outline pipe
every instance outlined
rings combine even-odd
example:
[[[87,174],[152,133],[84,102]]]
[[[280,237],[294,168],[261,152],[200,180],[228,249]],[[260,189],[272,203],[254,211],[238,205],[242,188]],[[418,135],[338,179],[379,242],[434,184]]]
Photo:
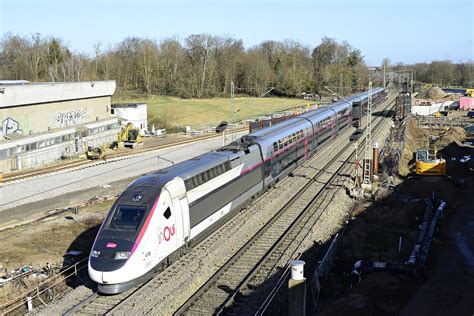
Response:
[[[373,175],[376,176],[378,175],[378,153],[379,155],[378,148],[378,143],[374,143],[373,148],[373,169]]]

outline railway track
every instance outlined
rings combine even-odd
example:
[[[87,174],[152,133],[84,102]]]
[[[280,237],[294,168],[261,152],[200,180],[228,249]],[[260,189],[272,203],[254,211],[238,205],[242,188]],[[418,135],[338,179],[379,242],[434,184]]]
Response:
[[[192,262],[199,259],[201,253],[211,246],[217,240],[222,237],[224,231],[237,227],[248,214],[244,212],[240,212],[230,221],[225,224],[218,230],[196,246],[195,248],[176,262],[177,264],[169,266],[163,271],[144,283],[140,284],[133,288],[120,294],[112,296],[106,295],[101,295],[95,291],[84,297],[75,306],[70,306],[67,310],[63,312],[63,315],[73,315],[77,314],[86,315],[93,315],[120,314],[120,307],[125,304],[132,298],[138,294],[139,295],[141,290],[145,288],[147,291],[151,291],[168,282],[172,282],[175,277],[176,273],[179,273],[181,268],[187,266]]]
[[[28,179],[40,177],[48,175],[76,170],[113,162],[126,159],[132,158],[148,152],[162,149],[196,142],[217,137],[221,135],[211,134],[209,135],[201,136],[190,139],[178,141],[177,142],[160,145],[148,148],[138,148],[133,150],[133,152],[118,152],[107,155],[106,159],[100,160],[77,160],[60,164],[60,165],[49,166],[36,170],[20,173],[5,174],[2,183],[13,183],[23,181]],[[246,129],[238,129],[235,133],[246,131]]]
[[[62,309],[66,315],[77,314],[123,314],[131,305],[136,306],[136,301],[143,301],[143,296],[146,297],[146,293],[156,293],[162,289],[163,285],[173,283],[177,274],[181,273],[188,265],[197,260],[202,260],[202,253],[204,253],[224,236],[226,232],[235,229],[248,219],[253,212],[249,209],[245,209],[244,211],[237,213],[233,219],[225,224],[218,230],[198,245],[189,253],[152,279],[130,290],[115,296],[102,296],[91,291],[87,295],[82,297],[76,305]],[[320,175],[318,181],[308,180],[312,184],[325,181],[322,177],[325,173],[327,178],[332,178],[328,175],[327,170],[313,171]],[[239,280],[240,287],[239,291],[246,293],[244,287],[248,282],[241,283]],[[261,266],[268,263],[260,258],[254,257]],[[152,308],[142,309],[143,313],[153,312]],[[287,177],[280,182],[283,186],[287,180],[292,179]],[[283,226],[278,229],[283,233],[288,229]],[[302,203],[295,201],[298,199],[293,199],[295,207],[297,203],[302,208]],[[289,238],[281,238],[281,243],[285,242]],[[229,302],[233,301],[238,292],[234,292],[233,298]],[[264,270],[255,269],[253,275],[257,275],[256,272]],[[297,215],[298,211],[294,211],[293,218]],[[261,252],[269,252],[262,247]],[[281,255],[275,252],[271,255],[276,256]],[[334,162],[338,158],[334,158],[330,160]],[[292,217],[287,215],[288,221]],[[263,198],[269,193],[265,192]],[[238,266],[234,271],[240,270]],[[338,173],[336,168],[333,172]],[[272,243],[269,239],[268,244]],[[321,186],[329,186],[329,184]],[[309,195],[305,198],[309,199]]]
[[[267,295],[265,289],[271,289],[272,280],[276,282],[279,278],[278,271],[279,263],[285,263],[297,257],[298,246],[331,203],[333,197],[327,190],[354,155],[355,149],[347,155],[347,150],[353,145],[349,143],[323,167],[317,173],[295,196],[288,201],[274,217],[212,276],[193,296],[176,311],[175,315],[190,314],[254,314]],[[375,125],[375,130],[380,127],[384,117],[381,117]],[[256,293],[255,289],[265,282],[265,288]],[[340,159],[344,162],[340,165],[336,164]]]

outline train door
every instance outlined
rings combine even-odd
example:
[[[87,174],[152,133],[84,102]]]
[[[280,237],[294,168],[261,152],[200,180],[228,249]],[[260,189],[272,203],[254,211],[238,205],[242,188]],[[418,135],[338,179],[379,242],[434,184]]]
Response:
[[[320,126],[319,123],[315,123],[309,131],[308,129],[308,140],[311,141],[312,144],[310,150],[310,156],[314,155],[317,152],[318,148],[318,143],[319,145],[317,130],[319,127]],[[312,132],[312,133],[310,136],[309,133]]]
[[[186,193],[184,182],[182,179],[177,177],[171,181],[166,184],[166,189],[170,192],[172,205],[172,208],[176,217],[176,246],[179,247],[188,241],[190,237],[190,221],[189,206],[187,198]]]
[[[159,256],[158,260],[160,261],[176,250],[176,248],[180,245],[179,234],[181,231],[179,223],[180,213],[176,208],[170,192],[164,187],[160,194],[159,203],[156,209],[158,213],[154,226],[156,230],[157,240],[159,246],[153,248],[157,250],[155,254]]]
[[[180,197],[176,197],[172,199],[173,208],[176,215],[176,249],[187,243],[189,240],[190,225],[189,220],[189,209],[187,200],[186,195]]]
[[[308,160],[308,139],[306,138],[304,142],[304,154],[305,160]]]
[[[336,138],[337,134],[337,115],[338,114],[334,114],[330,123],[330,126],[331,140],[334,140]],[[332,111],[335,113],[334,110]]]
[[[189,241],[190,231],[189,205],[188,202],[186,195],[183,195],[185,196],[179,198],[179,204],[181,217],[182,233],[183,231],[182,239],[185,243]]]

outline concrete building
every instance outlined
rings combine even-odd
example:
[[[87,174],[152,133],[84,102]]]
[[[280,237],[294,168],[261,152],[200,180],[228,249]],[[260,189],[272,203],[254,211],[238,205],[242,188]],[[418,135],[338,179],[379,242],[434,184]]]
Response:
[[[122,126],[124,126],[128,123],[133,123],[134,127],[140,129],[142,135],[148,130],[147,121],[147,104],[143,103],[130,103],[126,104],[112,104],[112,114],[117,117],[121,120]]]
[[[116,88],[115,81],[102,81],[67,83],[35,83],[8,81],[0,81],[0,171],[6,172],[30,168],[62,158],[79,154],[88,146],[99,146],[104,143],[109,143],[116,140],[120,127],[118,120],[111,115],[111,98]]]

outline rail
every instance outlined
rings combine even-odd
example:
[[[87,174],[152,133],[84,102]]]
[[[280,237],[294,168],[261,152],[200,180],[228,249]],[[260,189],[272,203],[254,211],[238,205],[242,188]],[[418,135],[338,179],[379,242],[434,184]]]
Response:
[[[148,148],[142,148],[136,149],[132,152],[123,152],[110,154],[103,160],[98,161],[86,160],[77,160],[60,164],[58,165],[44,167],[40,169],[26,172],[16,172],[7,174],[3,174],[3,183],[5,184],[19,181],[35,177],[44,176],[49,174],[77,170],[96,165],[104,164],[120,160],[132,158],[148,152],[150,152],[161,149],[197,142],[208,139],[221,137],[221,134],[212,134],[208,135],[200,136],[194,138],[156,146]],[[234,131],[237,133],[246,131],[248,128],[241,128]]]
[[[193,304],[199,298],[210,288],[217,279],[249,249],[273,224],[277,222],[284,213],[300,198],[302,194],[308,190],[311,186],[321,175],[325,173],[327,168],[335,162],[339,158],[340,154],[335,156],[309,181],[279,210],[277,214],[260,229],[256,235],[255,235],[228,260],[197,292],[175,312],[175,315],[183,315]],[[266,260],[273,251],[284,239],[304,214],[317,200],[325,188],[327,188],[337,174],[338,170],[332,175],[329,181],[327,181],[310,202],[297,216],[265,254],[244,278],[232,293],[219,308],[216,314],[221,314],[224,308],[230,305],[239,291],[243,288],[254,274]],[[351,145],[349,142],[340,153],[348,149]]]
[[[276,297],[277,293],[286,282],[290,274],[290,268],[292,267],[288,264],[286,267],[284,272],[263,302],[260,306],[255,315],[262,315],[265,313],[275,297]],[[337,247],[337,239],[340,234],[336,234],[329,248],[326,252],[324,257],[320,264],[316,270],[314,276],[311,281],[313,284],[312,289],[315,289],[319,291],[320,285],[318,276],[322,274],[326,268],[325,265],[326,260],[328,260],[330,253],[334,254],[335,250],[333,248]],[[375,125],[375,129],[378,128],[382,120],[381,120]],[[349,160],[354,158],[355,152],[347,159]],[[302,256],[294,257],[294,260],[298,260]],[[315,297],[313,292],[313,301],[317,299],[317,297]],[[360,144],[358,148],[362,148],[362,144]],[[390,111],[390,107],[386,111]]]
[[[318,179],[322,174],[326,172],[328,167],[332,165],[346,150],[352,146],[352,143],[349,143],[336,155],[305,185],[299,190],[297,194],[290,199],[270,221],[240,249],[197,291],[175,312],[175,315],[181,315],[188,311],[192,306],[204,293],[208,291],[223,273],[233,264],[239,260],[248,249],[283,215],[294,202],[300,198],[303,193],[311,187],[312,183]],[[317,200],[338,175],[341,169],[345,166],[347,161],[353,157],[353,152],[341,165],[311,200],[300,212],[290,225],[286,228],[284,232],[251,269],[239,284],[218,308],[215,312],[218,316],[228,307],[233,303],[236,296],[251,279],[259,269],[299,222],[306,212],[314,206]],[[377,126],[383,121],[381,117]],[[275,293],[272,289],[271,293]],[[322,212],[318,217],[322,215]]]
[[[31,297],[35,298],[39,301],[37,305],[46,304],[46,302],[43,302],[40,296],[46,292],[54,288],[72,276],[77,275],[78,271],[82,270],[86,265],[80,266],[81,262],[87,261],[84,259],[80,262],[79,262],[63,271],[61,273],[37,286],[36,288],[31,290],[19,297],[1,306],[0,307],[1,312],[9,313],[14,311],[18,311],[21,307],[26,305],[26,298]],[[89,297],[92,299],[95,294],[93,294]],[[49,286],[44,287],[42,286],[49,284]],[[280,242],[284,239],[280,238]],[[66,273],[67,270],[71,273]],[[53,285],[49,283],[54,282]],[[337,174],[337,171],[333,176]],[[289,271],[287,267],[286,271]],[[177,144],[173,144],[173,146]],[[152,149],[155,150],[156,148]],[[73,269],[73,271],[70,270]],[[5,311],[2,310],[5,309]]]

